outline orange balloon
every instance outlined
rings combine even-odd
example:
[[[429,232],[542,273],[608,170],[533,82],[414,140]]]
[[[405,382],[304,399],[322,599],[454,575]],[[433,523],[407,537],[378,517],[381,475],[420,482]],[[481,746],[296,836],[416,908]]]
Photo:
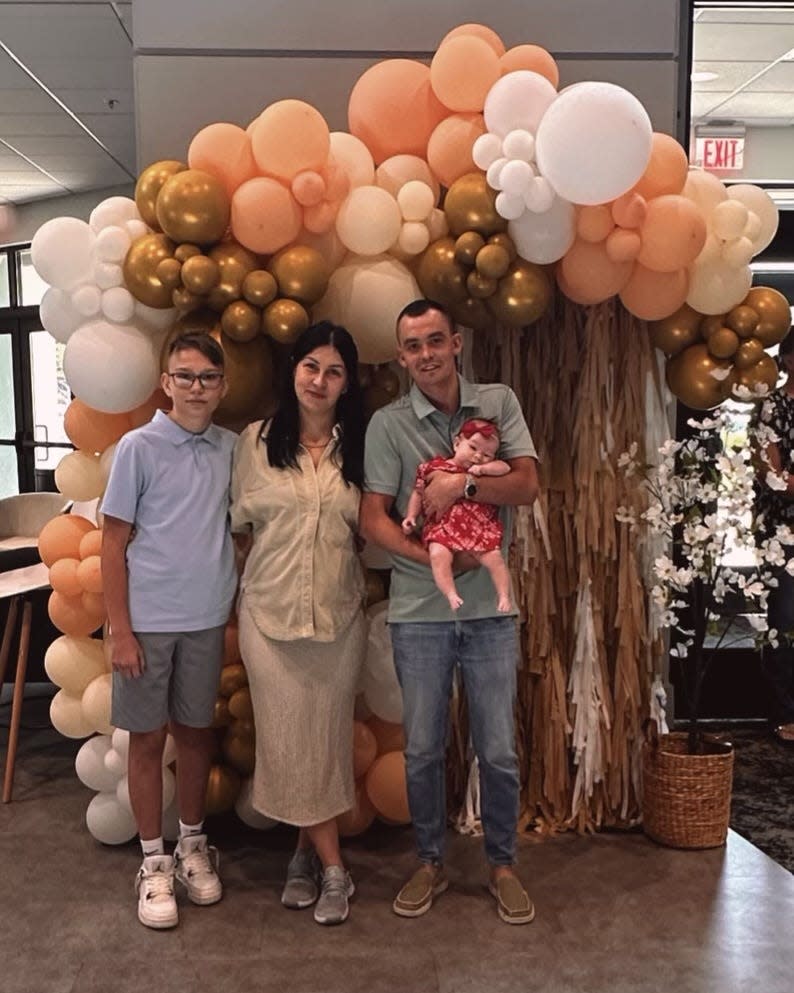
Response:
[[[49,582],[53,590],[66,596],[77,597],[84,591],[76,572],[81,562],[77,559],[69,557],[60,559],[53,563],[49,571]]]
[[[286,99],[271,104],[263,111],[250,130],[253,156],[260,171],[268,175],[289,182],[299,173],[305,170],[320,171],[326,164],[330,149],[330,134],[327,123],[319,111],[305,101]]]
[[[429,67],[417,61],[404,59],[392,59],[379,62],[364,72],[354,85],[348,104],[349,131],[366,144],[377,164],[397,154],[410,154],[424,158],[430,136],[437,125],[450,112],[435,95],[431,86]]]
[[[603,241],[608,237],[615,227],[610,205],[606,204],[583,206],[578,209],[576,226],[578,237],[588,242],[595,243]]]
[[[157,409],[170,410],[172,406],[172,401],[161,388],[157,388],[146,402],[125,415],[130,419],[132,429],[138,427],[151,421]]]
[[[366,720],[367,725],[373,732],[377,741],[378,755],[394,751],[404,751],[406,744],[404,730],[402,724],[385,721],[374,715]]]
[[[680,269],[674,272],[657,272],[637,263],[628,282],[620,292],[620,299],[626,309],[635,316],[643,320],[660,320],[674,313],[685,303],[688,290],[688,275],[686,269]]]
[[[302,213],[290,190],[274,179],[266,177],[257,177],[242,184],[236,191],[232,199],[231,226],[235,238],[245,247],[256,253],[271,254],[284,247],[294,240],[301,228]]]
[[[643,197],[633,192],[628,192],[615,200],[612,205],[611,212],[615,223],[624,228],[639,228],[645,220],[647,212],[647,203]]]
[[[354,807],[342,814],[337,816],[336,820],[338,832],[341,837],[352,837],[363,833],[371,824],[375,818],[377,812],[368,797],[363,783],[356,783]]]
[[[645,220],[640,230],[642,245],[638,258],[642,265],[659,272],[673,272],[690,264],[698,256],[706,241],[707,231],[705,218],[697,206],[688,198],[672,194],[657,197],[649,202]]]
[[[99,555],[92,555],[83,559],[79,564],[77,568],[77,579],[81,586],[83,591],[94,594],[103,594],[103,582],[101,570],[101,561]]]
[[[238,126],[230,123],[215,123],[202,128],[191,141],[188,152],[188,163],[190,168],[207,172],[221,182],[230,198],[241,184],[257,175],[258,171],[251,147],[251,139],[247,132]]]
[[[502,56],[505,52],[505,46],[500,37],[494,30],[484,25],[477,23],[465,23],[454,28],[444,36],[438,47],[441,48],[445,43],[454,38],[461,36],[474,36],[488,43],[493,50],[498,56]]]
[[[59,558],[79,558],[80,541],[86,533],[95,529],[95,525],[87,519],[81,516],[72,514],[61,514],[46,523],[39,535],[38,542],[38,549],[42,562],[51,567]]]
[[[93,453],[100,453],[113,444],[130,428],[129,414],[110,414],[95,410],[79,399],[73,399],[64,413],[64,429],[69,439],[76,448]]]
[[[83,591],[80,598],[83,608],[87,615],[91,616],[96,622],[95,627],[100,626],[106,618],[106,609],[103,595],[101,594]]]
[[[367,794],[378,814],[397,824],[408,824],[411,818],[408,801],[404,753],[395,751],[386,753],[378,757],[367,772],[365,780]]]
[[[49,596],[48,607],[48,613],[53,625],[65,634],[77,637],[84,637],[90,635],[101,626],[102,619],[87,611],[83,604],[81,596],[66,596],[55,591]]]
[[[447,41],[438,49],[431,62],[430,73],[431,84],[436,97],[451,110],[459,112],[481,112],[488,92],[501,76],[500,57],[488,42],[473,35],[460,35]]]
[[[358,779],[365,774],[375,760],[378,750],[378,744],[374,733],[367,725],[359,721],[354,721],[353,730],[353,751],[354,777]]]
[[[604,243],[592,244],[577,238],[573,245],[562,259],[558,268],[564,281],[563,292],[575,302],[583,304],[594,304],[605,300],[619,292],[626,284],[630,278],[633,266],[631,262],[616,263],[609,260]]]
[[[633,191],[648,199],[667,194],[678,194],[683,190],[688,174],[688,161],[686,152],[676,140],[666,134],[654,132],[652,136],[652,145],[650,159],[642,176],[635,186]]]
[[[95,529],[86,533],[80,541],[79,548],[79,555],[81,560],[101,553],[102,533],[101,529]]]
[[[509,49],[500,59],[502,75],[521,70],[526,70],[535,72],[547,79],[557,89],[559,82],[559,70],[556,62],[547,50],[539,46],[530,44],[524,44]]]
[[[431,135],[427,147],[427,157],[430,168],[441,183],[448,187],[463,175],[477,170],[472,155],[473,144],[486,130],[484,120],[481,114],[453,114],[439,123]]]
[[[636,259],[640,253],[642,245],[640,234],[636,230],[623,228],[615,228],[609,235],[605,242],[606,254],[611,261],[618,263],[632,261]]]

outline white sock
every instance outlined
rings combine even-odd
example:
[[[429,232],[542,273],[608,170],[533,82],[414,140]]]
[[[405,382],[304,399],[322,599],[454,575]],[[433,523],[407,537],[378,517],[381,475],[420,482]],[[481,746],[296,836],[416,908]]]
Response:
[[[179,823],[179,834],[180,838],[201,835],[203,832],[203,820],[193,825],[184,823],[180,818]]]
[[[164,855],[164,841],[162,836],[157,838],[146,840],[142,838],[140,840],[144,857],[156,856],[157,855]]]

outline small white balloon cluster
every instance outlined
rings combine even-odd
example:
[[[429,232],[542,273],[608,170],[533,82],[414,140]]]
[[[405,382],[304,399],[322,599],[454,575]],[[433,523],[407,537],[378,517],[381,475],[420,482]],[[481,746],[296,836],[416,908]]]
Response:
[[[527,210],[540,215],[551,208],[556,195],[550,183],[538,173],[535,158],[535,138],[528,130],[516,129],[508,133],[503,139],[492,133],[486,133],[479,137],[473,146],[473,157],[475,164],[486,172],[486,179],[491,188],[498,191],[495,203],[497,212],[508,221],[518,219]]]

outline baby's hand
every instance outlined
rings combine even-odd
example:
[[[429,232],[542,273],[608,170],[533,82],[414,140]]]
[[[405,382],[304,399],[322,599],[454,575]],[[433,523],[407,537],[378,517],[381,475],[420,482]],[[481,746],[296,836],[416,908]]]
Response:
[[[404,534],[408,535],[412,534],[416,527],[416,519],[412,517],[406,517],[402,522],[402,529]]]
[[[469,474],[473,476],[478,477],[482,476],[482,466],[479,464],[474,464],[468,470]]]

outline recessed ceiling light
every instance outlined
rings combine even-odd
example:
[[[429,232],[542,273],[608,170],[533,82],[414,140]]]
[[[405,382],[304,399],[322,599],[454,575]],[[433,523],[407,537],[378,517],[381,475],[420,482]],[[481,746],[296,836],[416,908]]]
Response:
[[[719,74],[714,72],[705,71],[701,72],[693,72],[691,75],[691,81],[694,83],[700,83],[714,80],[719,78]]]

